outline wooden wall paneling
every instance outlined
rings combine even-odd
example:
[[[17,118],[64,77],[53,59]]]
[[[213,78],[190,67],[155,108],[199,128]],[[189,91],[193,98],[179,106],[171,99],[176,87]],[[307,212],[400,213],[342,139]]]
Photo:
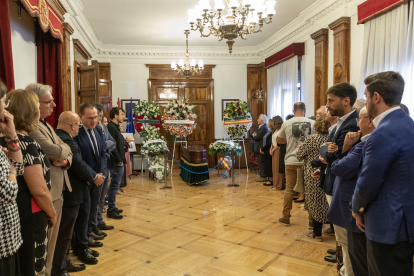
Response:
[[[75,97],[75,112],[78,112],[78,108],[81,103],[80,94],[79,95],[80,87],[81,75],[78,69],[84,66],[88,66],[88,60],[92,58],[91,54],[90,54],[80,41],[79,39],[73,39],[72,42],[73,42],[74,50],[74,82],[76,94]]]
[[[249,138],[251,134],[257,130],[258,126],[257,120],[260,114],[267,114],[267,71],[263,62],[259,64],[251,64],[247,65],[247,101],[251,108],[251,113],[253,121],[252,127],[249,132]]]
[[[343,82],[350,82],[350,24],[350,17],[342,17],[329,24],[329,29],[333,31],[334,47],[334,58],[333,63],[334,67],[334,79],[333,83],[335,84]]]
[[[97,64],[99,69],[98,73],[99,83],[99,101],[104,107],[104,116],[108,118],[109,118],[109,110],[110,112],[109,106],[109,102],[112,98],[112,90],[111,71],[111,67],[110,63],[100,63],[96,60],[92,60],[92,64]]]
[[[78,87],[79,105],[83,103],[90,102],[95,102],[99,101],[99,81],[98,74],[99,68],[98,64],[92,64],[94,65],[78,67],[77,69],[78,75]]]
[[[216,66],[212,65],[205,65],[202,75],[191,77],[187,83],[185,78],[175,75],[169,65],[147,65],[150,72],[150,77],[148,81],[148,99],[155,101],[160,105],[161,112],[171,99],[188,100],[190,104],[197,105],[193,110],[197,115],[197,128],[187,139],[189,145],[203,145],[207,151],[210,144],[215,141],[214,136],[214,82],[212,78],[212,69]],[[173,137],[166,135],[163,129],[160,133],[169,139],[167,145],[171,152],[173,148]],[[217,161],[215,156],[207,156],[209,167],[213,167]],[[174,157],[178,160],[181,158],[180,153],[181,145],[176,143],[176,152]],[[166,96],[170,97],[167,100]]]
[[[62,64],[61,62],[62,70],[62,83],[63,105],[63,110],[66,111],[73,110],[71,105],[72,101],[71,92],[71,68],[72,66],[70,60],[70,50],[71,36],[75,30],[67,23],[63,23],[63,33],[62,56]]]
[[[326,92],[328,88],[328,52],[329,42],[328,38],[329,30],[325,28],[323,28],[312,34],[311,33],[311,37],[315,42],[315,82],[314,95],[315,93],[314,103],[315,113],[318,108],[326,104]]]

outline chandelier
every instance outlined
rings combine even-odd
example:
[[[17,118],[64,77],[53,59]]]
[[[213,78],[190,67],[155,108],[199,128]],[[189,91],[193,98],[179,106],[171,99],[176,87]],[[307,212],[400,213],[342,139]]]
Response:
[[[185,62],[181,59],[178,64],[178,67],[174,60],[171,64],[171,66],[172,70],[176,71],[176,75],[181,75],[185,77],[186,77],[187,82],[189,78],[190,77],[196,74],[200,75],[201,74],[203,69],[204,69],[204,65],[202,60],[200,60],[198,64],[198,68],[196,68],[196,63],[194,59],[190,62],[189,60],[189,56],[190,54],[188,48],[188,40],[189,30],[185,30],[186,40],[186,50],[185,57],[186,55],[186,60]]]
[[[261,32],[264,24],[268,24],[272,22],[272,16],[276,14],[274,7],[277,1],[269,0],[264,3],[264,0],[243,0],[241,5],[238,0],[225,0],[225,5],[222,0],[214,0],[214,10],[210,5],[208,0],[200,0],[196,6],[192,9],[188,10],[189,16],[188,21],[191,25],[191,30],[194,31],[200,30],[201,37],[208,37],[211,35],[217,36],[219,41],[226,38],[230,54],[235,40],[239,36],[246,41],[248,34]],[[207,23],[209,31],[204,33]]]

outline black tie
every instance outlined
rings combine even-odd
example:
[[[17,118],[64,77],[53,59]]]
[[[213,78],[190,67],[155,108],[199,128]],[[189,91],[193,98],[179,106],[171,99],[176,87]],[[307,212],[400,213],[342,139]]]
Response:
[[[91,140],[93,147],[95,155],[95,159],[97,162],[95,170],[98,172],[99,172],[100,165],[100,161],[98,149],[97,145],[94,138],[92,134],[92,129],[87,129],[87,131]]]

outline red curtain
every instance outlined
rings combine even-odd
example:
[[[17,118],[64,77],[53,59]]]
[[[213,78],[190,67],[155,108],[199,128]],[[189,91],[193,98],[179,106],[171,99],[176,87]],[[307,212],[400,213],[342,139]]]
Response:
[[[0,0],[0,78],[6,85],[9,90],[14,89],[14,72],[13,65],[12,46],[11,37],[10,18],[9,5],[8,0]]]
[[[36,24],[36,35],[37,57],[37,79],[38,83],[46,84],[52,86],[53,90],[53,95],[56,106],[53,113],[45,120],[55,128],[56,128],[59,116],[63,111],[62,81],[61,68],[62,46],[61,41],[53,37],[49,30],[46,34],[40,27],[39,24]]]

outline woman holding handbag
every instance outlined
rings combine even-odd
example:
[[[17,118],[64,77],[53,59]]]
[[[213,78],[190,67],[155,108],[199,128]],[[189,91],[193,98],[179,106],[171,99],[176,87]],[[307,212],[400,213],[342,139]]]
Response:
[[[325,116],[320,115],[313,125],[315,132],[314,134],[306,138],[304,142],[297,151],[297,159],[300,161],[304,160],[304,185],[306,196],[306,204],[313,220],[313,231],[307,234],[307,236],[321,242],[322,240],[322,227],[326,220],[326,216],[328,208],[328,203],[324,191],[320,186],[320,179],[313,179],[311,176],[314,170],[311,165],[311,161],[319,157],[319,147],[326,141],[330,125],[329,122],[325,121]]]

